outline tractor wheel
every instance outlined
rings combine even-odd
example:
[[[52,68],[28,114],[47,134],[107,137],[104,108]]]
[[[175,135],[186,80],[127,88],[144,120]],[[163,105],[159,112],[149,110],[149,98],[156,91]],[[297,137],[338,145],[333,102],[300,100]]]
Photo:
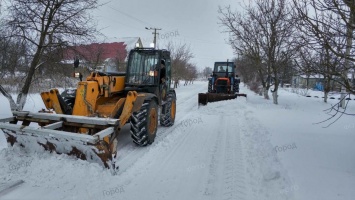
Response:
[[[176,110],[176,98],[174,94],[173,93],[169,93],[168,95],[166,104],[164,106],[163,110],[165,110],[165,113],[162,113],[160,118],[160,122],[161,126],[163,126],[168,127],[173,125],[175,120]]]
[[[212,91],[212,82],[210,80],[208,83],[208,93],[211,93]]]
[[[239,93],[239,82],[238,84],[235,80],[233,87],[233,92],[235,93]]]
[[[131,131],[131,137],[133,138],[133,142],[140,146],[145,146],[153,143],[156,135],[158,124],[158,108],[157,103],[153,100],[145,100],[140,110],[132,114],[130,122],[131,126],[130,133]]]

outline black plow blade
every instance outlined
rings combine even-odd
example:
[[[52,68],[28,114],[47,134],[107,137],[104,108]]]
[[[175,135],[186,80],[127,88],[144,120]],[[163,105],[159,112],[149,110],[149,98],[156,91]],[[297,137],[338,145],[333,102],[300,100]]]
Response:
[[[229,100],[237,98],[237,96],[247,96],[244,94],[230,94],[212,93],[199,93],[198,96],[198,104],[201,105],[207,105],[208,102],[215,102],[220,101]]]

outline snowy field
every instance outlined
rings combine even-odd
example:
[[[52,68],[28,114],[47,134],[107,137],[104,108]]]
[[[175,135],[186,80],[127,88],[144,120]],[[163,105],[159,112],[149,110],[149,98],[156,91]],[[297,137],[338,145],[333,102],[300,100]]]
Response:
[[[281,89],[279,96],[279,105],[273,105],[271,100],[266,100],[241,86],[241,92],[249,94],[247,99],[242,97],[233,100],[211,103],[198,109],[197,102],[197,93],[207,91],[207,82],[196,82],[192,85],[182,86],[177,89],[177,112],[175,125],[169,128],[159,127],[155,142],[147,147],[138,147],[132,143],[129,133],[129,125],[125,126],[119,138],[119,173],[115,176],[97,164],[75,159],[64,155],[44,154],[27,154],[16,148],[8,148],[4,137],[0,131],[0,200],[23,200],[62,200],[66,199],[79,200],[120,199],[125,200],[152,199],[159,200],[174,199],[247,200],[319,200],[353,200],[355,196],[355,116],[342,116],[336,123],[325,129],[335,119],[319,124],[315,124],[330,117],[325,110],[338,101],[331,99],[326,103],[322,102],[321,93],[317,94],[320,98],[309,98],[293,93],[288,89]],[[37,111],[44,107],[39,95],[30,95],[24,110]],[[0,95],[0,118],[11,116],[7,100]],[[22,179],[24,183],[5,191],[1,191],[5,186]],[[348,106],[348,113],[355,113],[355,100],[350,100]]]

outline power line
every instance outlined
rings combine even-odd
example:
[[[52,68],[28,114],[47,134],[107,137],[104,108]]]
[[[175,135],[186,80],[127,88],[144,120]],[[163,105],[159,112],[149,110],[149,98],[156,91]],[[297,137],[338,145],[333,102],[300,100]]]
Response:
[[[130,23],[129,25],[121,22],[113,18],[105,17],[101,16],[101,18],[104,18],[110,20],[114,22],[122,25],[128,27],[138,30],[140,30],[142,29],[134,26],[133,27]],[[104,29],[108,27],[111,27],[109,26],[102,28]]]
[[[209,44],[219,44],[219,45],[223,44],[227,44],[228,43],[223,43],[212,41],[202,39],[192,38],[193,37],[180,36],[188,40],[194,40],[200,43]]]
[[[143,24],[144,25],[150,25],[151,27],[151,24],[135,17],[128,14],[117,9],[113,7],[109,6],[110,9],[111,7],[111,9],[116,11],[126,16],[139,22]]]

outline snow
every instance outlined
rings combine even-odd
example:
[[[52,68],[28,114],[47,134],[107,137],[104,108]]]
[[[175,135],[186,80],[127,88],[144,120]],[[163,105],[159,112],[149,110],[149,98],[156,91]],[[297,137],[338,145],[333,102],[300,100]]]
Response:
[[[300,77],[305,78],[303,79],[310,78],[323,79],[325,77],[323,75],[319,74],[316,74],[312,75],[300,75]]]
[[[333,120],[318,124],[329,117],[325,110],[336,103],[338,99],[329,99],[328,103],[324,103],[320,92],[311,91],[312,97],[308,98],[291,92],[290,88],[279,90],[279,105],[274,105],[271,100],[266,100],[250,91],[241,84],[241,91],[248,94],[248,98],[240,97],[234,100],[210,103],[206,106],[197,107],[197,93],[207,91],[207,82],[197,81],[192,85],[177,87],[177,111],[175,125],[171,127],[159,127],[155,142],[147,147],[138,147],[132,143],[129,133],[129,125],[125,126],[120,135],[118,148],[120,172],[115,176],[98,164],[80,160],[64,155],[58,155],[47,152],[39,154],[27,154],[17,147],[6,148],[5,137],[0,133],[0,150],[0,168],[0,185],[21,180],[25,182],[10,191],[0,192],[0,199],[156,199],[215,199],[280,200],[293,199],[352,200],[355,195],[355,122],[353,116],[343,115],[336,123],[325,129]],[[36,112],[44,106],[39,95],[31,95],[24,109]],[[0,118],[11,116],[7,100],[1,95]],[[355,114],[355,101],[350,99],[347,111]]]
[[[320,74],[307,75],[301,74],[303,75],[298,75],[301,77],[305,79],[309,78],[322,79],[324,78],[324,76]],[[353,75],[353,73],[347,73],[347,77],[348,79],[352,79]]]

